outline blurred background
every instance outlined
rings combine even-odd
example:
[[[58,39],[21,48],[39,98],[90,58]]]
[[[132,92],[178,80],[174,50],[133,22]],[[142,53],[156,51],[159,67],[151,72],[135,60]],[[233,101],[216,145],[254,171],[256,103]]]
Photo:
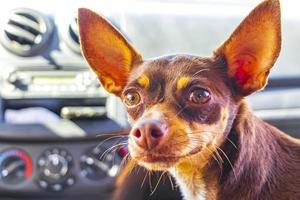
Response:
[[[126,147],[113,145],[120,143],[119,139],[105,140],[128,127],[125,111],[118,99],[106,93],[88,67],[80,52],[76,14],[78,7],[87,7],[104,15],[129,39],[145,58],[160,56],[165,54],[184,53],[207,56],[225,40],[239,23],[260,1],[228,0],[167,0],[163,1],[155,0],[112,0],[108,1],[98,0],[76,0],[69,1],[47,0],[8,0],[0,8],[0,198],[11,199],[87,199],[108,199],[114,190],[113,183],[122,159],[126,153]],[[248,98],[257,115],[295,137],[300,137],[300,54],[298,48],[300,44],[300,14],[298,10],[300,2],[292,0],[283,0],[282,5],[282,20],[283,38],[281,55],[272,72],[268,87],[263,91]]]

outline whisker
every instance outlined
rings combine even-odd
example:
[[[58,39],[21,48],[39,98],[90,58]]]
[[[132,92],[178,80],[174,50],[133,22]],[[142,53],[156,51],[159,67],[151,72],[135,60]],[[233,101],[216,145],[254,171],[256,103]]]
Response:
[[[217,147],[223,154],[228,161],[231,167],[236,180],[237,180],[237,178],[236,174],[234,170],[233,164],[232,163],[226,154],[221,148]]]
[[[113,139],[119,138],[123,139],[121,138],[129,137],[127,136],[114,136],[110,137],[102,141],[98,144],[96,148],[102,147],[100,146],[102,145],[106,142]]]
[[[210,151],[213,157],[217,162],[221,169],[222,169],[223,165],[222,162],[223,164],[222,160],[223,162],[222,157],[220,161],[220,155],[219,154],[217,155],[213,154],[215,153],[215,151],[210,149],[209,147],[205,146],[207,149],[208,150]]]
[[[147,171],[144,177],[140,188],[142,188],[145,182],[149,172]]]
[[[136,174],[139,174],[141,168],[138,164],[138,170],[137,168]]]
[[[151,178],[152,174],[150,170],[149,172],[149,176],[147,177],[149,177],[148,181],[149,179],[148,183],[149,181],[150,191],[152,194],[153,192],[153,188]]]
[[[134,169],[137,165],[137,163],[135,161],[131,167],[130,171],[129,172],[130,175]]]
[[[167,171],[164,171],[159,178],[157,183],[155,187],[154,188],[153,192],[149,195],[152,196],[157,189],[160,182],[163,176]]]
[[[105,154],[110,152],[111,151],[115,148],[119,147],[120,146],[126,145],[128,143],[121,143],[117,144],[105,150],[101,155],[99,159],[102,160]]]
[[[202,69],[196,72],[192,75],[192,79],[193,78],[199,74],[200,73],[204,71],[208,71],[210,69],[206,68],[204,69]]]
[[[104,134],[100,133],[95,136],[97,137],[112,136],[120,135],[121,136],[125,136],[129,134],[127,133],[129,133],[131,128],[126,128],[120,131],[116,132],[115,132]]]
[[[217,157],[218,157],[222,164],[224,163],[224,161],[220,154],[217,150],[212,151],[214,152]]]
[[[126,161],[127,163],[129,158],[130,160],[130,156],[128,152],[121,161],[120,166],[119,170],[120,169],[123,168],[126,163]]]
[[[222,171],[223,166],[222,165],[215,155],[213,154],[212,156],[216,162],[217,162],[219,167],[220,167],[221,171]]]
[[[97,134],[96,137],[98,138],[112,136],[129,137],[126,135],[124,135],[116,133],[115,134],[113,133],[109,133],[107,134]]]
[[[115,163],[115,159],[117,150],[119,150],[123,147],[127,145],[127,141],[126,141],[122,142],[123,145],[124,143],[124,146],[119,146],[111,151],[112,153],[113,151],[113,166]],[[113,145],[120,144],[122,144],[120,143],[122,139],[120,139]]]
[[[211,133],[218,134],[218,133],[211,131],[202,131],[198,130],[200,131],[195,131],[187,133],[187,134],[191,135],[199,133]],[[234,142],[230,139],[228,137],[224,138],[229,141],[233,146],[235,149],[239,149],[238,148]]]
[[[168,178],[170,182],[172,190],[173,192],[175,189],[172,178],[170,174],[168,174]]]
[[[226,136],[226,140],[227,140],[236,148],[234,149],[239,149],[237,147],[232,140],[227,137]]]
[[[137,165],[136,161],[132,159],[128,160],[128,162],[126,166],[126,175],[125,173],[126,176],[124,177],[127,177],[131,174],[133,170]]]

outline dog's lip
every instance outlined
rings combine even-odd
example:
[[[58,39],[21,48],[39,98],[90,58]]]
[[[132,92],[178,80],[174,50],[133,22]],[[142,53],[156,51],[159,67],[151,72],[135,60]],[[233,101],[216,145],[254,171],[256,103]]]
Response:
[[[160,154],[154,154],[147,152],[147,153],[143,155],[138,157],[137,159],[143,162],[148,163],[175,163],[180,159],[182,159],[196,154],[200,152],[202,148],[200,147],[198,147],[191,150],[191,151],[186,154],[177,156],[168,156]]]
[[[174,156],[167,156],[157,155],[147,154],[149,155],[145,155],[141,157],[140,158],[139,160],[143,161],[141,162],[150,163],[172,163],[178,161],[179,158],[180,160],[180,157]]]

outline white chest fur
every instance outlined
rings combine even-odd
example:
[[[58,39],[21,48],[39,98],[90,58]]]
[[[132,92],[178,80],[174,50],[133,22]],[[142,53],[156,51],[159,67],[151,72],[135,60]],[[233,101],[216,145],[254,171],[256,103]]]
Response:
[[[196,173],[189,173],[189,176],[186,176],[186,174],[181,174],[183,173],[178,172],[173,168],[174,169],[170,169],[169,171],[175,179],[185,200],[205,200],[206,198],[206,190],[205,185],[200,174]]]

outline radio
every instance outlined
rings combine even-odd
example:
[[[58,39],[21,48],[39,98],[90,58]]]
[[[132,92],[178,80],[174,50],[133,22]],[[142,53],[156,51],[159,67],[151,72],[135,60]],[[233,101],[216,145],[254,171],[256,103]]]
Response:
[[[95,74],[86,68],[73,68],[58,70],[49,69],[41,67],[37,69],[20,68],[12,70],[7,71],[2,74],[1,87],[1,97],[4,99],[12,99],[45,98],[49,99],[50,98],[97,98],[106,97],[107,95],[100,85],[97,79]]]

